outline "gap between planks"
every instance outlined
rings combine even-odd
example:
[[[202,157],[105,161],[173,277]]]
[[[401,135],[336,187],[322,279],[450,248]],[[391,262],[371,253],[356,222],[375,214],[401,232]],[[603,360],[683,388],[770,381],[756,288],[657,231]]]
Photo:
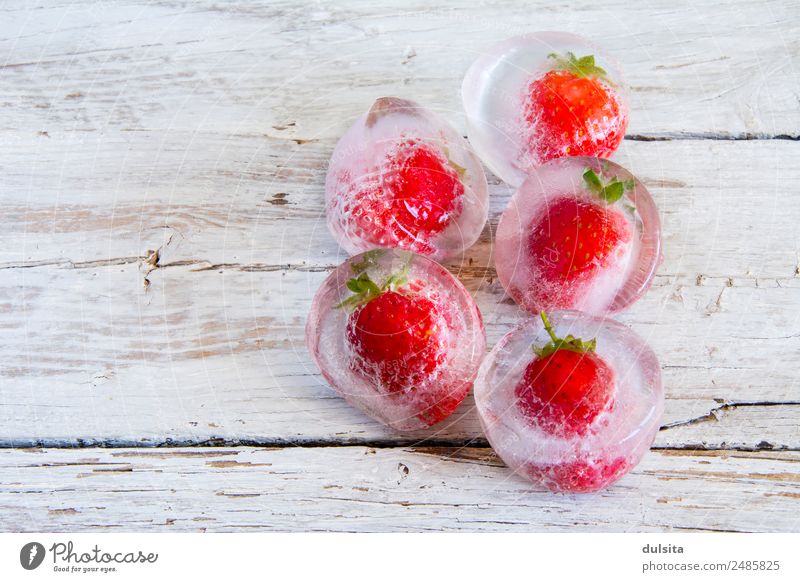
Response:
[[[199,440],[167,438],[159,441],[112,439],[8,439],[0,440],[0,449],[48,449],[131,448],[156,449],[161,448],[214,448],[247,447],[277,449],[284,448],[329,448],[358,446],[376,449],[404,448],[413,450],[444,449],[490,449],[490,445],[485,437],[461,438],[418,438],[399,435],[393,438],[367,439],[352,438],[334,439],[318,438],[314,439],[292,438],[285,439],[267,438],[212,438]],[[699,452],[785,452],[800,451],[800,447],[776,446],[765,439],[752,446],[743,445],[731,446],[699,446],[694,444],[665,446],[661,445],[651,446],[652,451]],[[773,401],[752,402],[725,402],[703,414],[691,419],[662,425],[659,430],[664,431],[689,425],[716,421],[720,413],[741,408],[792,406],[800,406],[800,401],[777,402]]]
[[[158,442],[114,439],[109,440],[80,438],[69,440],[0,440],[0,450],[17,449],[121,449],[130,448],[153,449],[168,449],[185,448],[208,449],[226,448],[301,449],[363,447],[374,449],[396,449],[425,450],[434,448],[449,449],[492,449],[486,438],[480,437],[465,439],[419,439],[402,437],[393,439],[303,439],[236,439],[214,438],[197,441],[188,439],[166,439]],[[689,454],[698,453],[800,452],[800,447],[776,446],[765,440],[753,446],[701,446],[693,445],[651,446],[651,451],[683,453]]]

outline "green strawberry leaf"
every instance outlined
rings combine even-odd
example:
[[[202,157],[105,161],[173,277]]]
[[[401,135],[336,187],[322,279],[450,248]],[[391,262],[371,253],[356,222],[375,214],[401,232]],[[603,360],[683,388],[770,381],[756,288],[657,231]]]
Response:
[[[602,190],[603,186],[602,182],[598,174],[594,172],[590,167],[584,172],[583,177],[584,181],[586,182],[590,190],[596,193],[600,192]]]
[[[611,204],[619,200],[623,196],[625,189],[623,183],[615,179],[601,190],[601,196],[607,203]]]
[[[633,180],[620,181],[617,177],[613,177],[610,181],[604,183],[601,176],[596,173],[593,169],[587,168],[583,175],[583,178],[589,190],[595,194],[601,199],[611,205],[621,199],[625,192],[632,189],[635,185]]]
[[[596,77],[604,80],[610,82],[607,77],[607,72],[602,68],[596,65],[594,55],[587,55],[579,58],[573,53],[568,51],[564,56],[554,53],[548,54],[548,58],[555,60],[554,70],[561,70],[568,71],[578,77],[588,78],[589,77]]]
[[[356,263],[351,263],[351,269],[355,275],[359,275],[377,264],[378,259],[387,251],[384,249],[374,249],[376,250],[369,251],[363,254],[362,260]]]
[[[351,264],[351,268],[357,276],[348,280],[345,285],[353,294],[335,306],[337,308],[353,308],[367,303],[387,291],[396,291],[408,282],[408,275],[414,254],[409,253],[407,259],[400,269],[388,277],[380,287],[370,277],[366,270],[377,265],[378,260],[382,254],[386,252],[384,248],[364,253],[363,259],[357,263]]]
[[[358,306],[364,304],[377,297],[383,292],[380,287],[371,280],[369,276],[366,272],[362,272],[358,277],[347,280],[346,287],[354,294],[335,306],[338,308]]]
[[[399,271],[390,275],[381,287],[382,291],[390,290],[392,291],[396,291],[401,287],[407,283],[410,264],[407,263],[403,265]]]
[[[538,357],[543,358],[548,356],[559,350],[566,350],[581,353],[587,353],[596,351],[597,342],[596,338],[586,341],[568,334],[565,338],[559,338],[554,331],[545,312],[541,311],[540,316],[544,324],[545,329],[552,340],[544,346],[540,347],[533,346],[533,351]]]

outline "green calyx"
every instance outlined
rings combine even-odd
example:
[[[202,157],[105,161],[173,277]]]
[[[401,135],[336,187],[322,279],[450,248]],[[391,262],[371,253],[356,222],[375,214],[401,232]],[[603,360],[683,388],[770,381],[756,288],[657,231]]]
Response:
[[[541,310],[540,315],[545,328],[552,341],[540,348],[534,346],[533,349],[536,355],[541,358],[546,357],[560,350],[566,350],[581,353],[595,352],[597,343],[596,338],[589,341],[584,341],[569,334],[564,338],[559,338],[554,331],[545,312]]]
[[[611,205],[621,199],[624,193],[634,188],[635,185],[633,179],[621,181],[615,176],[609,181],[603,182],[602,175],[598,175],[592,168],[587,168],[583,175],[583,178],[588,188],[601,199]]]
[[[361,261],[351,264],[351,268],[356,276],[347,281],[346,286],[353,294],[338,304],[335,308],[354,308],[365,304],[387,291],[396,291],[407,283],[411,259],[413,255],[409,255],[409,260],[396,272],[392,274],[379,286],[369,276],[367,270],[377,264],[377,260],[385,251],[380,249],[365,253]]]
[[[568,51],[565,56],[555,53],[549,53],[548,58],[553,59],[556,65],[553,69],[568,71],[579,77],[597,77],[607,81],[607,72],[602,68],[596,65],[594,55],[587,55],[579,58],[573,53]]]
[[[386,253],[385,249],[377,249],[363,253],[361,260],[351,264],[351,269],[354,274],[358,276],[370,268],[376,266],[381,256]]]

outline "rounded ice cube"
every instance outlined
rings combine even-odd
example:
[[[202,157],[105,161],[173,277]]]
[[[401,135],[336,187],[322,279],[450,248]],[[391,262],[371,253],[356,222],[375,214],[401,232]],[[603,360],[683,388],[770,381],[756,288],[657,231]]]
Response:
[[[619,66],[593,43],[581,37],[566,32],[538,32],[510,38],[491,47],[472,64],[462,83],[462,98],[468,122],[468,136],[472,146],[489,169],[512,186],[519,186],[530,171],[551,159],[575,155],[609,157],[623,140],[629,117],[628,99]]]
[[[624,168],[607,160],[583,157],[570,157],[552,161],[535,170],[516,192],[502,215],[496,232],[495,257],[498,278],[511,297],[524,308],[534,313],[556,309],[575,309],[599,315],[617,312],[627,307],[643,295],[650,286],[661,259],[661,229],[658,211],[652,198],[643,184]]]
[[[377,99],[372,107],[353,124],[339,141],[332,155],[326,179],[326,209],[328,226],[335,239],[348,253],[353,254],[376,248],[402,248],[439,259],[448,258],[460,254],[477,240],[486,222],[488,210],[487,181],[480,162],[467,143],[450,125],[427,109],[411,101],[392,97]]]
[[[434,261],[407,251],[380,249],[353,256],[330,274],[316,293],[306,327],[306,342],[312,357],[330,386],[350,403],[378,421],[398,430],[409,431],[427,427],[439,422],[451,414],[470,390],[486,349],[484,328],[479,310],[469,293],[451,273]]]
[[[639,463],[651,445],[658,430],[663,408],[663,396],[660,367],[655,355],[642,338],[621,323],[573,311],[555,311],[548,318],[557,337],[569,339],[569,335],[587,340],[597,339],[593,354],[611,370],[608,384],[609,400],[600,413],[589,421],[584,431],[556,431],[543,419],[531,418],[524,408],[519,386],[526,378],[526,371],[539,356],[531,349],[545,346],[552,340],[540,318],[531,318],[504,336],[483,362],[475,386],[475,397],[481,424],[492,447],[513,471],[541,487],[555,491],[578,492],[596,491],[618,480]],[[571,374],[581,374],[576,365]],[[558,402],[559,394],[550,402]],[[562,386],[564,391],[575,387]]]

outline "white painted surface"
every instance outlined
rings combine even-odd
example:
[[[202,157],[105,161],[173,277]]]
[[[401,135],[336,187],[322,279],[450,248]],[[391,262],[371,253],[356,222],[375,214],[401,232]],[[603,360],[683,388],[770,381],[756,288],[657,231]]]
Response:
[[[796,452],[654,451],[628,476],[603,493],[580,496],[531,491],[526,481],[512,475],[488,449],[380,449],[360,447],[254,449],[243,447],[231,449],[148,449],[32,450],[0,451],[0,529],[119,531],[251,531],[255,530],[392,531],[674,531],[715,530],[757,531],[796,530],[800,478],[795,470],[800,457]]]
[[[800,401],[796,361],[800,350],[800,143],[800,138],[799,7],[793,2],[747,2],[736,6],[652,1],[630,8],[620,1],[604,2],[449,5],[330,4],[248,3],[51,4],[6,3],[0,26],[0,297],[0,446],[142,446],[246,441],[285,448],[118,450],[46,448],[43,452],[0,451],[0,530],[85,528],[116,524],[128,529],[156,529],[160,519],[147,507],[176,503],[174,528],[379,529],[562,529],[576,523],[593,530],[682,528],[796,530]],[[463,129],[458,93],[461,76],[478,50],[511,34],[543,28],[579,31],[601,42],[622,61],[632,93],[631,135],[615,158],[645,180],[663,214],[666,258],[650,294],[620,318],[650,340],[663,365],[668,407],[657,448],[636,472],[606,494],[577,500],[523,492],[526,486],[493,462],[453,461],[450,453],[395,448],[418,442],[443,445],[483,444],[471,397],[449,423],[420,434],[399,437],[346,406],[324,385],[304,350],[302,330],[312,295],[328,271],[343,258],[324,225],[322,206],[325,165],[338,135],[379,95],[395,94],[423,101]],[[492,232],[511,192],[492,179],[490,222],[477,246],[449,265],[475,295],[486,319],[490,346],[521,317],[495,279],[491,261]],[[415,486],[394,497],[392,465],[414,465]],[[287,465],[289,477],[255,466],[225,465],[230,456]],[[131,454],[132,470],[95,471],[94,463],[116,462]],[[331,483],[347,491],[344,500],[316,501]],[[246,497],[214,495],[229,481]]]

